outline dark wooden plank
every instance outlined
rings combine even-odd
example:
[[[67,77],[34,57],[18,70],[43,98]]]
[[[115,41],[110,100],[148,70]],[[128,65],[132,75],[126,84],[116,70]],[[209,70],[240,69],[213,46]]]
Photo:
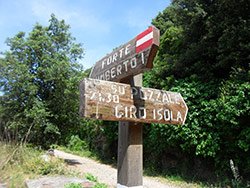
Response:
[[[119,122],[119,126],[118,147],[118,158],[117,181],[118,185],[121,185],[129,187],[136,186],[142,186],[143,184],[143,139],[142,135],[143,131],[143,124],[139,123],[139,124],[132,122]]]
[[[118,187],[120,185],[128,187],[134,187],[143,186],[143,130],[143,123],[127,122],[119,121],[118,148],[118,166],[117,179]],[[142,86],[142,73],[136,76],[127,80],[131,85],[136,86]]]
[[[80,87],[81,98],[80,111],[81,116],[83,117],[106,120],[117,121],[125,121],[149,123],[178,124],[184,124],[186,117],[188,109],[180,93],[141,87],[133,86],[126,84],[86,78],[81,82]]]
[[[151,26],[146,30],[127,43],[115,49],[111,53],[107,55],[95,64],[92,69],[90,74],[90,78],[119,82],[120,80],[125,78],[129,76],[136,75],[150,69],[152,69],[153,65],[153,60],[157,52],[159,45],[159,30],[153,26]]]

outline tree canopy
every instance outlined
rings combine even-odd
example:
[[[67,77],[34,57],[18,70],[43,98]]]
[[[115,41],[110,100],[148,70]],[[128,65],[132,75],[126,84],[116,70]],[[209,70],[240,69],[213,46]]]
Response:
[[[45,145],[48,143],[56,142],[59,138],[63,138],[64,134],[74,126],[79,124],[77,112],[78,106],[78,83],[83,74],[82,69],[78,62],[84,55],[82,45],[75,42],[75,38],[69,32],[70,26],[65,24],[64,20],[60,21],[52,14],[47,28],[37,23],[27,37],[24,32],[20,32],[12,38],[7,39],[7,44],[11,49],[4,54],[4,58],[0,62],[0,85],[4,93],[1,97],[1,104],[4,108],[4,112],[1,119],[7,123],[4,129],[13,129],[12,136],[17,140],[29,138],[35,143]]]
[[[165,153],[171,153],[172,148],[179,148],[178,150],[191,155],[213,160],[216,167],[220,173],[227,171],[230,175],[230,159],[234,160],[235,164],[239,166],[240,174],[244,174],[248,178],[250,174],[250,161],[248,156],[250,155],[250,129],[249,125],[250,115],[250,71],[249,67],[250,53],[250,30],[249,1],[244,0],[238,1],[230,1],[226,0],[214,1],[175,0],[153,20],[153,24],[160,29],[161,33],[160,48],[154,64],[154,69],[145,75],[144,84],[150,87],[161,88],[168,90],[180,92],[185,99],[189,108],[187,120],[185,125],[181,127],[154,125],[148,128],[147,148],[149,153],[155,153],[154,159]],[[157,147],[152,147],[160,142]]]

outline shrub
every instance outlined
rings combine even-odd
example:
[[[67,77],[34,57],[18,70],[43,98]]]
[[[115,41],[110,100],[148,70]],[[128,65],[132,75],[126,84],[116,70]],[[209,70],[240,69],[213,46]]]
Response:
[[[70,138],[69,143],[68,141],[68,146],[70,150],[75,151],[79,151],[88,150],[88,146],[86,142],[80,139],[78,135],[72,135]]]

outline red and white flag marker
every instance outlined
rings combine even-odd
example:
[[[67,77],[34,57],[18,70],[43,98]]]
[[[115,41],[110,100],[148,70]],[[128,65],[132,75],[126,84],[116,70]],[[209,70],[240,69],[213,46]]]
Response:
[[[137,34],[136,41],[136,53],[139,53],[145,49],[151,46],[153,42],[153,28],[152,26],[150,27],[146,30],[138,35]]]

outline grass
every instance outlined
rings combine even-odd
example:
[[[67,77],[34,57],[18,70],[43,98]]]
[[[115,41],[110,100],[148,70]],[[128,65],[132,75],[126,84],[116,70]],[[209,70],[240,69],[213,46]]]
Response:
[[[194,178],[193,179],[189,177],[178,175],[179,174],[172,175],[166,172],[165,173],[163,172],[160,173],[156,170],[149,168],[144,171],[144,174],[153,178],[154,179],[163,183],[170,184],[172,184],[178,187],[185,188],[244,188],[242,187],[250,188],[250,186],[246,184],[244,184],[240,182],[230,182],[230,180],[226,179],[226,178],[220,181],[216,181],[212,182],[208,181],[200,181]]]
[[[163,183],[166,182],[164,183],[172,184],[179,187],[188,188],[206,188],[207,186],[203,185],[205,184],[192,182],[187,182],[179,176],[159,176],[156,178],[155,179]]]
[[[25,180],[37,178],[46,175],[60,175],[73,176],[83,178],[80,174],[67,168],[63,160],[53,157],[49,162],[45,162],[41,157],[44,151],[30,147],[7,144],[0,142],[0,183],[7,183],[7,188],[20,188],[25,187]],[[206,184],[206,182],[190,182],[185,179],[181,176],[175,175],[168,175],[160,174],[155,170],[149,169],[144,170],[144,175],[150,176],[157,181],[168,184],[173,185],[180,187],[187,188],[195,188],[218,187],[226,187],[223,185],[227,185],[230,183],[226,183],[211,185]],[[88,150],[78,151],[73,151],[65,147],[61,147],[57,146],[57,149],[61,150],[81,156],[87,157],[98,161],[101,159],[96,155]],[[107,188],[107,185],[98,182],[97,177],[91,174],[85,173],[85,178],[95,183],[94,188]],[[70,183],[67,188],[80,188],[78,184],[74,183]],[[235,187],[243,187],[239,185],[234,186]]]
[[[177,187],[188,188],[197,188],[222,187],[230,187],[230,182],[229,182],[225,180],[222,182],[217,182],[211,183],[203,181],[198,181],[197,179],[183,176],[179,175],[172,175],[164,173],[160,173],[155,169],[147,168],[143,171],[145,176],[149,176],[155,180],[164,183],[177,186]],[[55,146],[57,149],[83,157],[87,157],[99,162],[103,163],[107,163],[106,159],[103,161],[97,154],[90,151],[88,149],[74,150],[72,148],[61,146]],[[93,182],[97,182],[97,181],[96,177],[90,174],[86,174],[86,179],[87,179]],[[112,166],[116,166],[117,165],[113,163],[116,162],[113,160]],[[243,187],[237,185],[232,187]],[[100,188],[102,188],[102,184],[101,183]],[[99,183],[95,184],[98,185],[98,184]]]
[[[92,159],[96,161],[101,161],[100,157],[94,153],[88,150],[73,150],[67,147],[63,146],[60,146],[54,145],[51,147],[68,153],[69,153],[83,157],[91,158]]]
[[[66,188],[82,188],[82,187],[81,183],[70,183],[68,184],[67,184],[63,187]]]
[[[197,182],[199,183],[193,182],[188,182],[180,176],[176,175],[169,176],[163,175],[159,173],[155,170],[153,171],[148,169],[144,171],[144,175],[152,177],[154,179],[163,183],[170,184],[185,188],[205,188],[210,186],[207,186],[203,183]],[[73,150],[69,148],[62,146],[53,146],[55,147],[59,150],[61,150],[70,153],[80,156],[90,158],[96,161],[103,163],[102,159],[99,157],[94,153],[88,150],[80,150],[82,151],[77,150]],[[97,182],[96,177],[90,174],[87,174],[85,175],[86,179],[87,179],[93,182]],[[116,166],[116,164],[111,164],[112,166]],[[106,162],[105,160],[104,164]]]
[[[85,176],[86,179],[93,182],[96,182],[95,186],[92,188],[108,188],[108,186],[106,184],[100,183],[98,181],[97,177],[96,177],[90,173],[86,173]]]
[[[95,188],[107,188],[109,187],[105,184],[101,183],[98,182],[97,177],[96,177],[90,173],[86,173],[85,176],[86,179],[90,181],[95,183],[96,184],[92,187]],[[83,188],[83,186],[79,183],[70,183],[66,185],[65,184],[64,188]]]
[[[89,152],[91,151],[85,149],[83,150],[75,150],[68,148],[70,147],[55,145],[51,145],[51,148],[56,149],[67,152],[73,154],[80,156],[85,157],[91,158],[94,157],[92,152]]]
[[[47,162],[41,157],[44,153],[44,151],[30,147],[22,146],[7,144],[0,142],[0,183],[6,183],[8,188],[22,188],[26,187],[25,184],[25,180],[37,178],[42,176],[51,175],[59,175],[72,176],[81,178],[85,178],[81,174],[75,171],[69,170],[63,160],[55,157],[50,157],[50,160]],[[96,177],[92,174],[86,173],[85,176],[86,179],[95,183],[94,188],[107,188],[107,185],[98,182]],[[76,183],[71,183],[65,186],[68,188],[81,188],[82,186]],[[83,153],[81,155],[89,156],[89,154]]]
[[[157,169],[147,167],[144,171],[144,175],[151,177],[154,179],[163,183],[175,185],[175,186],[185,188],[207,188],[211,186],[206,185],[205,182],[196,181],[192,181],[188,179],[186,179],[182,176],[177,174],[169,174],[162,172],[158,172]]]
[[[67,169],[65,164],[63,160],[56,158],[51,158],[50,162],[46,162],[40,157],[44,152],[40,150],[29,147],[24,146],[20,146],[2,143],[0,141],[0,182],[4,182],[7,183],[8,187],[12,188],[20,188],[25,187],[25,179],[31,179],[46,175],[61,175],[76,176],[78,172],[71,171]]]
[[[63,160],[53,157],[49,162],[45,162],[41,157],[42,154],[44,154],[44,151],[30,147],[5,144],[0,142],[0,182],[5,182],[11,188],[19,188],[25,187],[25,180],[37,178],[46,175],[60,175],[73,176],[80,177],[80,174],[67,168]],[[144,174],[150,176],[154,179],[163,183],[170,184],[185,188],[198,188],[209,187],[201,183],[187,182],[180,176],[165,176],[161,174],[146,170]],[[65,147],[57,147],[57,149],[72,153],[78,155],[91,158],[95,160],[99,160],[99,158],[94,154],[89,151],[73,151]],[[85,175],[86,179],[95,183],[94,188],[107,188],[107,185],[98,182],[97,177],[91,174],[87,173]],[[73,183],[68,185],[69,187],[74,188],[80,185]]]
[[[66,185],[65,184],[64,188],[85,188],[79,183],[71,183]],[[97,183],[92,187],[95,188],[108,188],[107,185],[101,183]]]
[[[97,182],[97,177],[96,177],[90,173],[86,173],[85,175],[86,179],[93,182]]]

